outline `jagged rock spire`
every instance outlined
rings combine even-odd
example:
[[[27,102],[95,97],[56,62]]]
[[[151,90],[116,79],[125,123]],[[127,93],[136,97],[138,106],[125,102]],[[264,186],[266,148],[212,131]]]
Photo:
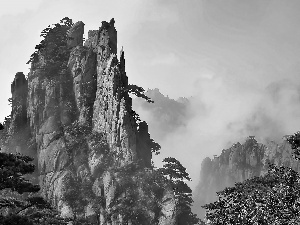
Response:
[[[113,202],[116,197],[117,182],[114,173],[109,170],[106,164],[109,157],[112,157],[110,167],[118,168],[133,163],[141,162],[144,167],[151,167],[151,161],[150,136],[148,132],[148,126],[146,122],[141,122],[138,127],[132,108],[132,100],[128,93],[128,78],[125,71],[125,61],[123,47],[120,56],[120,61],[117,57],[117,32],[114,26],[115,22],[113,18],[109,22],[103,21],[99,30],[88,31],[88,37],[83,46],[82,41],[84,29],[84,23],[80,21],[67,31],[61,30],[73,38],[68,43],[69,47],[67,51],[69,58],[56,70],[46,71],[49,76],[45,76],[45,69],[51,60],[44,60],[39,56],[28,76],[28,82],[23,73],[17,73],[11,87],[13,102],[12,119],[16,132],[20,127],[18,122],[23,122],[26,127],[26,132],[32,134],[32,138],[30,144],[34,143],[35,149],[31,151],[35,156],[42,196],[51,202],[60,211],[62,216],[70,218],[73,214],[72,206],[64,199],[66,191],[71,187],[89,184],[91,191],[94,195],[105,199],[106,206],[100,205],[101,219],[109,209],[109,203]],[[84,207],[85,213],[95,217],[99,212],[94,211],[96,203],[92,202]],[[167,200],[162,207],[166,210],[169,206]],[[171,212],[175,212],[174,206]]]

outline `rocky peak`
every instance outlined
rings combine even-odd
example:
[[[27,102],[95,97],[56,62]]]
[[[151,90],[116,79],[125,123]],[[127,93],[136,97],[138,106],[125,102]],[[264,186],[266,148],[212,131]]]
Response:
[[[27,123],[27,110],[26,106],[27,98],[28,84],[27,80],[22,72],[17,72],[19,73],[16,73],[15,77],[11,85],[12,101],[12,108],[11,117],[15,119],[12,120],[10,132],[11,134],[24,127]]]
[[[151,161],[152,157],[151,150],[149,145],[150,135],[148,132],[148,124],[144,121],[142,122],[140,122],[138,131],[137,136],[137,148],[143,150],[138,152],[138,158],[142,159],[143,165],[150,168],[151,166]]]
[[[68,41],[68,45],[70,48],[78,46],[82,46],[83,44],[84,24],[85,25],[82,21],[77,21],[68,31],[68,36],[70,39]]]
[[[18,144],[14,145],[19,151],[28,155],[34,156],[37,169],[35,175],[41,186],[41,195],[48,200],[61,212],[63,217],[72,217],[75,212],[73,207],[66,199],[66,194],[71,187],[76,188],[83,187],[94,196],[84,208],[84,213],[94,221],[98,220],[99,224],[110,224],[105,218],[111,209],[110,204],[120,196],[117,175],[111,168],[120,168],[133,163],[139,162],[142,166],[150,168],[152,156],[151,147],[152,140],[148,131],[148,126],[146,122],[137,123],[132,108],[132,100],[128,93],[128,78],[125,71],[125,58],[123,49],[121,50],[120,59],[117,58],[117,32],[114,26],[115,22],[113,18],[110,22],[103,21],[99,30],[88,31],[88,37],[83,46],[84,23],[80,21],[71,26],[67,25],[55,27],[58,32],[50,31],[31,62],[31,68],[27,81],[23,73],[17,73],[12,85],[12,122],[9,128],[14,131],[11,140]],[[166,222],[175,220],[175,210],[172,198],[169,204],[165,203],[163,209],[170,211],[168,219],[159,218],[160,224],[174,224]],[[26,133],[16,136],[20,128],[21,123]],[[105,204],[93,200],[98,197],[104,199]],[[79,194],[78,200],[91,197]],[[60,51],[64,49],[59,56],[56,51]],[[111,224],[117,224],[118,220]],[[66,35],[69,39],[65,40]]]
[[[11,85],[11,92],[13,96],[20,95],[27,93],[27,81],[23,72],[17,72],[15,76],[14,80]]]

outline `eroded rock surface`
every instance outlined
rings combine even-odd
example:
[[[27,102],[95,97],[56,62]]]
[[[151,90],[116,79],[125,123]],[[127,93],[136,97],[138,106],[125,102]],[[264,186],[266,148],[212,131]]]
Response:
[[[88,31],[88,38],[83,45],[84,22],[78,21],[72,28],[67,30],[69,55],[68,59],[60,64],[59,69],[45,70],[52,62],[44,51],[38,53],[37,59],[32,62],[30,72],[27,80],[23,73],[17,73],[12,84],[12,116],[9,132],[11,136],[6,147],[34,157],[37,168],[35,176],[41,187],[41,194],[59,210],[64,217],[71,217],[75,214],[72,206],[65,201],[66,194],[71,187],[84,186],[86,191],[90,193],[83,197],[89,200],[89,196],[101,197],[105,202],[88,202],[85,206],[84,214],[89,217],[95,224],[118,224],[123,219],[118,215],[114,215],[109,223],[106,217],[110,205],[115,199],[117,183],[115,176],[108,168],[115,166],[125,166],[133,162],[139,162],[145,167],[150,167],[152,155],[150,145],[150,137],[147,124],[143,122],[137,124],[132,111],[132,100],[127,93],[128,78],[125,71],[125,64],[124,51],[120,52],[120,59],[117,58],[117,33],[113,19],[109,22],[103,21],[99,30]],[[174,196],[167,192],[163,200],[163,210],[168,215],[159,217],[160,224],[175,224],[176,218]],[[67,29],[63,26],[62,31]]]

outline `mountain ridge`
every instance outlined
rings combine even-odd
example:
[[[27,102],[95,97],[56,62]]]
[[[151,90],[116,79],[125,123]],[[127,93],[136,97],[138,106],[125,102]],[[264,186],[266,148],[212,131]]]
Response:
[[[227,149],[223,149],[220,155],[214,155],[214,158],[207,157],[201,162],[200,180],[194,194],[194,203],[193,208],[194,212],[198,214],[199,218],[203,219],[205,215],[205,210],[200,207],[204,205],[213,202],[217,200],[216,192],[223,190],[227,187],[233,187],[238,182],[242,182],[255,176],[262,176],[267,173],[268,163],[274,164],[278,167],[283,166],[291,167],[295,171],[300,172],[299,162],[295,158],[293,155],[293,150],[288,141],[284,139],[280,144],[273,141],[268,141],[263,144],[256,141],[254,136],[249,136],[242,145],[238,142]],[[285,138],[290,135],[286,135]]]

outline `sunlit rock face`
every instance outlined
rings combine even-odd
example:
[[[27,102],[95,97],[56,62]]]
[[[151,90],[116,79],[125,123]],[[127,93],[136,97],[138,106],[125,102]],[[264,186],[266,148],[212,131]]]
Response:
[[[159,225],[176,224],[176,203],[174,199],[174,195],[172,191],[168,190],[166,190],[164,196],[162,200],[162,214],[165,216],[161,216],[159,220]]]
[[[236,182],[242,182],[255,176],[263,175],[267,173],[268,166],[268,162],[273,163],[277,166],[288,166],[296,171],[300,172],[299,163],[292,155],[293,150],[288,142],[284,141],[280,144],[270,141],[265,144],[258,143],[251,135],[243,144],[237,143],[230,148],[222,151],[221,156],[215,156],[214,159],[206,158],[202,161],[200,175],[200,181],[195,191],[194,198],[195,203],[193,208],[194,212],[198,214],[200,218],[204,218],[205,214],[205,210],[200,207],[204,205],[218,200],[215,192],[223,190],[227,187],[233,187]]]
[[[68,59],[62,62],[58,70],[52,73],[44,69],[52,59],[44,53],[48,51],[38,52],[38,58],[32,62],[30,71],[27,80],[23,73],[17,73],[12,84],[12,116],[9,132],[11,136],[8,142],[17,144],[9,144],[6,148],[34,157],[37,169],[35,175],[41,187],[41,194],[59,210],[64,217],[70,217],[74,216],[74,211],[64,198],[70,187],[82,186],[95,197],[103,197],[104,203],[92,202],[86,203],[84,215],[96,224],[118,224],[123,219],[116,215],[108,223],[106,217],[108,206],[115,200],[117,181],[114,174],[106,168],[114,166],[124,166],[138,161],[145,167],[150,167],[152,155],[149,144],[150,140],[147,123],[143,122],[137,124],[132,111],[132,100],[126,91],[128,80],[125,70],[125,64],[124,51],[120,52],[120,59],[117,58],[117,34],[113,19],[109,22],[103,21],[99,30],[88,31],[88,40],[83,43],[84,23],[80,21],[75,23],[71,29],[61,28],[70,38],[68,42]],[[168,217],[161,216],[159,224],[175,224],[176,220],[175,203],[174,196],[166,191],[162,208]],[[113,157],[107,166],[107,153]]]

